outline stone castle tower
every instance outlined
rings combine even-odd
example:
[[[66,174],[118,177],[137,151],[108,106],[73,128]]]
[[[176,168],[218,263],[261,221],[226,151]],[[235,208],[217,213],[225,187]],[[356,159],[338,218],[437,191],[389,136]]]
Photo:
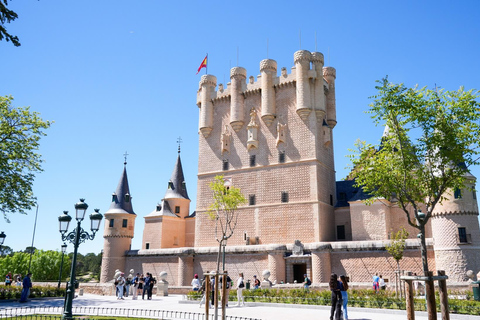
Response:
[[[154,249],[184,247],[189,247],[193,246],[195,218],[190,216],[190,204],[191,200],[189,199],[180,156],[180,148],[179,146],[177,160],[170,179],[168,182],[167,190],[164,197],[152,212],[145,217],[145,226],[143,234],[142,249]]]
[[[301,50],[294,53],[294,66],[290,75],[284,67],[278,77],[276,60],[267,59],[260,62],[260,74],[257,81],[252,77],[246,82],[247,71],[242,67],[231,68],[230,82],[225,90],[222,84],[216,91],[216,77],[212,75],[202,76],[196,102],[200,109],[198,186],[195,237],[195,247],[215,245],[212,224],[205,212],[212,199],[208,184],[217,175],[224,175],[248,197],[248,205],[238,210],[241,217],[234,235],[229,241],[229,245],[258,244],[287,243],[299,240],[304,243],[334,240],[335,175],[332,131],[336,124],[335,85],[336,71],[331,67],[324,67],[323,53]]]
[[[473,270],[475,273],[479,271],[480,265],[480,260],[479,251],[480,245],[480,230],[478,216],[479,215],[475,188],[476,178],[468,172],[465,177],[466,180],[464,189],[458,190],[450,190],[446,196],[447,199],[440,204],[436,205],[434,213],[432,217],[432,234],[434,242],[435,260],[437,269],[445,270],[450,279],[454,281],[464,281],[468,280],[465,274],[465,270]]]
[[[105,214],[104,243],[104,247],[102,259],[101,275],[100,282],[107,282],[113,279],[116,269],[125,270],[125,252],[130,249],[132,239],[134,235],[134,228],[136,215],[133,210],[132,203],[132,198],[129,189],[126,167],[126,160],[122,174],[116,190],[112,195],[111,204],[109,209]]]

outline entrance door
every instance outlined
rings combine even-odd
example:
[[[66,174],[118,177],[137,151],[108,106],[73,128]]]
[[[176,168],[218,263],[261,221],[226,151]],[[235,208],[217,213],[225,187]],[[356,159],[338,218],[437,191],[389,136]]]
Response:
[[[294,278],[294,282],[296,279],[297,283],[302,283],[304,280],[304,274],[306,274],[307,267],[306,264],[294,264],[293,266]]]

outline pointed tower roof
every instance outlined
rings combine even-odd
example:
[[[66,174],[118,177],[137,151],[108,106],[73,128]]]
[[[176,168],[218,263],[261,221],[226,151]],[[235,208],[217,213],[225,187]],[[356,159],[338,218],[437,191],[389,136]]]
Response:
[[[126,160],[124,163],[124,169],[121,177],[117,187],[115,193],[112,194],[112,201],[109,210],[105,213],[124,213],[135,214],[133,210],[132,201],[131,203],[132,196],[131,198],[128,182],[126,167]]]
[[[164,198],[167,199],[177,198],[181,198],[190,200],[187,193],[186,184],[184,177],[183,170],[181,162],[180,153],[180,148],[179,146],[177,160],[172,174],[168,184],[168,187]]]

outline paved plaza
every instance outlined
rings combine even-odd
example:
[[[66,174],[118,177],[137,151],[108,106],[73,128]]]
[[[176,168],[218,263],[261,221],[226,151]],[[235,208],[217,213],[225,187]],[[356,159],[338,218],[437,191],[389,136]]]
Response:
[[[144,309],[204,313],[203,305],[200,309],[199,304],[195,302],[186,301],[184,295],[171,295],[166,297],[154,296],[152,300],[132,300],[130,296],[124,300],[118,300],[113,296],[103,296],[88,294],[74,298],[73,307],[93,307],[135,309]],[[236,316],[268,320],[286,320],[290,319],[294,320],[307,319],[329,319],[330,312],[330,308],[325,306],[312,306],[302,305],[280,304],[248,303],[245,307],[230,306],[227,310],[227,316]],[[406,320],[406,315],[405,311],[394,310],[355,308],[348,308],[349,312],[349,320]],[[33,299],[27,303],[11,302],[0,303],[0,313],[6,309],[28,307],[63,307],[63,299]],[[479,320],[480,316],[468,316],[451,314],[451,319],[474,319]],[[416,320],[426,320],[427,317],[425,312],[416,312]],[[214,309],[210,309],[212,314]]]

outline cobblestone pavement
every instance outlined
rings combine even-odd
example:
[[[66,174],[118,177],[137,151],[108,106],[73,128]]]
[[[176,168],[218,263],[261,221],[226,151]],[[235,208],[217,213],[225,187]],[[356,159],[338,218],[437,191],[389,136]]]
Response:
[[[132,300],[130,296],[124,300],[118,300],[113,296],[104,296],[85,294],[74,299],[73,303],[73,307],[94,307],[127,309],[131,310],[135,309],[158,310],[204,313],[204,307],[200,308],[198,302],[186,301],[183,295],[171,295],[166,297],[158,296],[154,296],[152,300]],[[268,320],[279,320],[322,319],[329,320],[330,308],[326,306],[312,306],[302,305],[280,304],[247,303],[245,307],[238,307],[230,302],[230,306],[227,310],[227,315]],[[349,320],[406,320],[406,315],[405,311],[394,310],[355,308],[348,308]],[[0,313],[4,313],[5,309],[28,307],[63,307],[63,299],[34,299],[26,303],[11,302],[0,303]],[[452,314],[450,318],[453,319],[469,320],[471,319],[480,320],[480,316],[464,316]],[[426,320],[427,317],[425,312],[416,312],[416,320]],[[209,310],[213,314],[213,308]],[[442,319],[439,314],[438,319]]]

